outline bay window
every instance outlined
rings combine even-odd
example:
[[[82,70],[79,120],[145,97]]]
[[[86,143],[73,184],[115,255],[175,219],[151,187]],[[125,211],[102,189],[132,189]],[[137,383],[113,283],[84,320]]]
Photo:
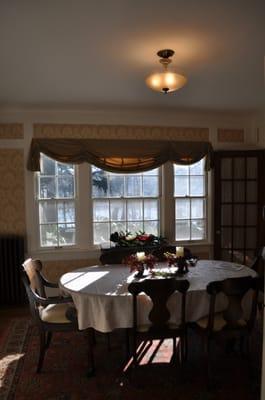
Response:
[[[165,186],[171,188],[168,195],[162,196],[161,192],[163,176],[163,168],[157,168],[143,173],[114,173],[105,171],[93,165],[83,168],[69,164],[64,164],[51,159],[41,153],[41,172],[37,172],[36,198],[39,244],[39,248],[59,248],[63,247],[84,248],[92,248],[99,245],[110,246],[110,234],[117,231],[144,232],[156,235],[164,235],[159,226],[169,226],[174,223],[174,232],[171,237],[166,238],[171,242],[201,242],[207,240],[207,175],[205,171],[205,159],[188,166],[172,164],[173,171],[171,175],[166,178]],[[85,176],[88,176],[91,183],[84,189]],[[167,208],[173,212],[167,213],[162,212]],[[81,236],[83,244],[79,243]]]

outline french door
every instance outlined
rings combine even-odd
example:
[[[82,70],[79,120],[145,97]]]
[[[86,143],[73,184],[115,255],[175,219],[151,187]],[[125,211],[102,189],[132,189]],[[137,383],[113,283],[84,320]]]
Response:
[[[263,151],[221,151],[215,153],[215,159],[214,178],[215,182],[214,231],[214,258],[248,265],[253,258],[257,248],[265,243],[264,231],[265,207],[264,171],[265,167]]]

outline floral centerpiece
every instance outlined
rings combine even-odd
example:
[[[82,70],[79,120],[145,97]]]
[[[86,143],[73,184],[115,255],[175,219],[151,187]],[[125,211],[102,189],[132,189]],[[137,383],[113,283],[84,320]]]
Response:
[[[185,257],[184,252],[184,248],[182,247],[176,247],[176,253],[165,252],[164,255],[166,258],[170,267],[172,266],[176,266],[178,269],[177,273],[184,274],[188,272],[188,263]]]
[[[145,252],[137,252],[136,254],[132,254],[125,258],[123,262],[130,267],[130,272],[137,271],[137,276],[139,277],[143,276],[144,270],[147,269],[151,270],[153,269],[156,262],[157,262],[157,258],[151,254],[145,254]]]
[[[166,242],[165,238],[151,234],[146,233],[141,231],[133,233],[132,233],[128,231],[125,232],[121,231],[119,232],[115,232],[110,235],[110,241],[112,241],[117,246],[125,247],[150,246],[155,246],[165,244]]]

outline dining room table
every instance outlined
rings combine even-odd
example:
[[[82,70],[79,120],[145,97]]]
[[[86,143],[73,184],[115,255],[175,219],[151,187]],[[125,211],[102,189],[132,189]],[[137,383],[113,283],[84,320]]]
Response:
[[[60,292],[71,296],[77,311],[79,330],[91,328],[104,333],[121,328],[131,328],[133,324],[132,296],[128,291],[128,285],[135,279],[165,279],[172,276],[176,279],[187,279],[190,284],[186,298],[186,322],[194,322],[209,314],[209,296],[206,290],[207,286],[210,282],[232,278],[257,275],[255,271],[246,266],[226,261],[206,260],[199,260],[195,266],[190,266],[187,274],[177,274],[166,262],[156,264],[153,273],[149,271],[141,278],[137,278],[135,272],[131,272],[127,265],[117,264],[96,265],[74,270],[61,276],[59,282]],[[140,325],[148,323],[148,315],[152,308],[152,303],[148,295],[142,294],[137,298],[140,303],[138,315]],[[167,306],[171,314],[171,322],[180,323],[180,294],[176,292],[169,298]],[[216,308],[219,312],[226,307],[227,301],[224,295],[220,294],[216,300]],[[243,307],[244,313],[250,312],[249,301],[250,292],[243,298]]]

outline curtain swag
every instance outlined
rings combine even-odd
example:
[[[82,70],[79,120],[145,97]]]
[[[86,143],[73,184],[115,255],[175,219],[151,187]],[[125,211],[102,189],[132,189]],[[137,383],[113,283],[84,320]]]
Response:
[[[28,162],[28,169],[32,171],[40,171],[40,154],[43,153],[49,157],[63,163],[70,163],[79,164],[83,162],[87,162],[107,171],[121,173],[146,171],[160,166],[168,161],[178,164],[187,165],[194,163],[206,156],[206,171],[212,167],[213,157],[213,148],[209,142],[205,142],[163,141],[141,140],[113,140],[91,139],[32,139]]]

